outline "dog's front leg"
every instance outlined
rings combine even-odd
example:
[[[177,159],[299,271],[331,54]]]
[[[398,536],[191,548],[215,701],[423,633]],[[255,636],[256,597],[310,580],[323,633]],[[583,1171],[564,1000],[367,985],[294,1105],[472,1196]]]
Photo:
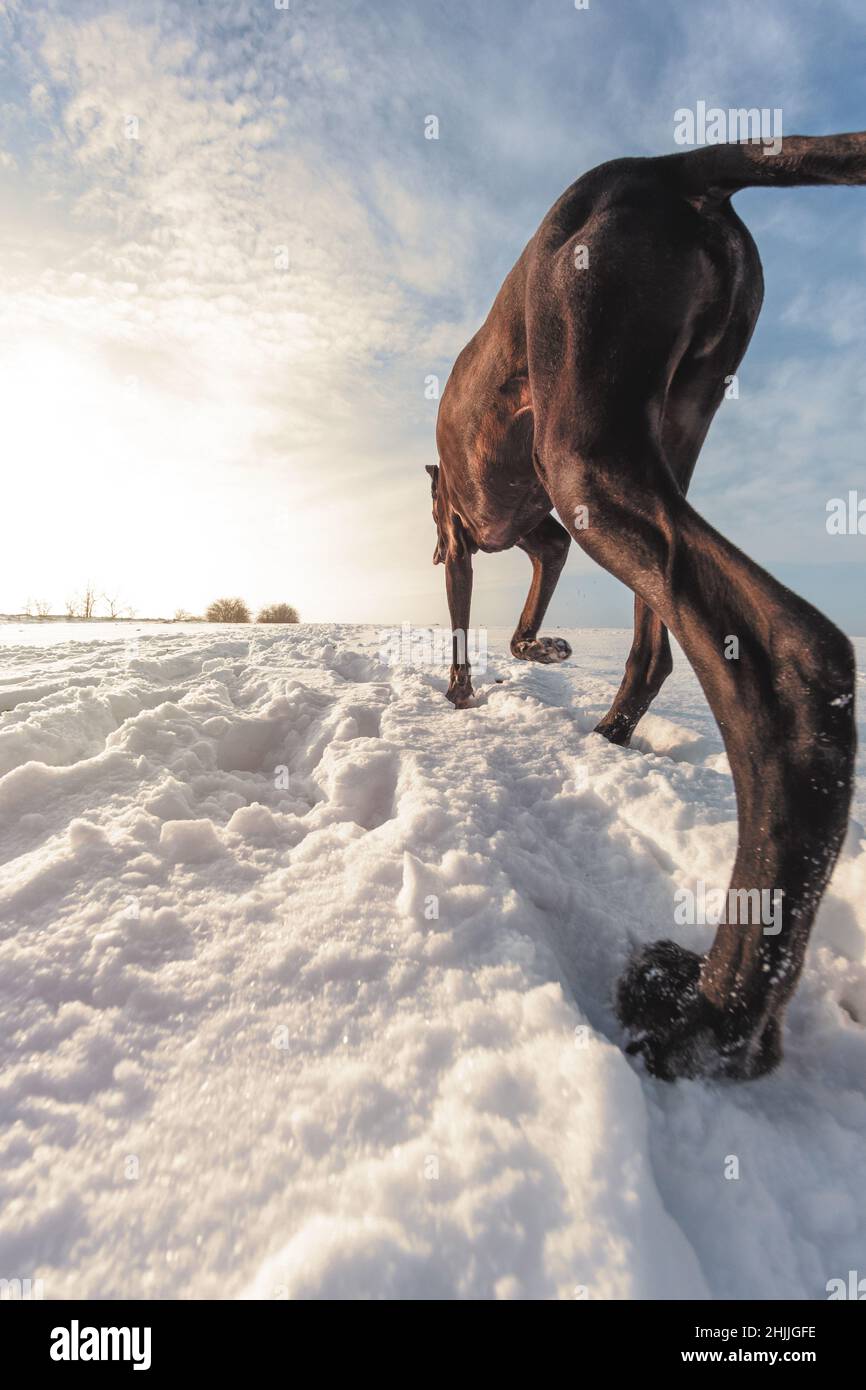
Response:
[[[453,547],[446,556],[445,563],[446,587],[452,631],[452,661],[447,698],[458,708],[464,708],[473,697],[470,666],[468,661],[467,642],[473,579],[472,558],[467,546]]]
[[[533,578],[529,593],[510,644],[512,655],[520,659],[550,664],[560,662],[571,656],[571,647],[563,638],[538,637],[539,627],[544,617],[569,551],[570,536],[551,514],[518,542],[519,547],[528,554],[533,566]]]

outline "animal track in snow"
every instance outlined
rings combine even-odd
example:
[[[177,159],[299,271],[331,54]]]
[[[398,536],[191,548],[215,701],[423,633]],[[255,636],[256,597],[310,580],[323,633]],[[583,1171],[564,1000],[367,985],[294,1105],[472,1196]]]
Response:
[[[14,1062],[0,1088],[0,1249],[49,1283],[53,1296],[223,1297],[285,1288],[291,1296],[569,1297],[581,1270],[597,1298],[821,1296],[815,1272],[851,1268],[866,1240],[857,1164],[866,1124],[856,1105],[866,1061],[866,849],[854,823],[821,912],[789,1020],[786,1064],[753,1088],[648,1082],[622,1053],[610,994],[632,944],[670,934],[674,888],[695,877],[725,876],[735,848],[733,792],[697,682],[678,666],[645,727],[648,751],[615,749],[590,733],[620,678],[631,634],[570,633],[574,663],[530,670],[508,658],[508,634],[489,634],[491,660],[478,708],[455,712],[442,697],[448,671],[424,666],[381,667],[375,630],[310,626],[138,633],[139,656],[124,664],[122,644],[94,640],[15,650],[7,689],[41,696],[0,715],[0,735],[14,733],[16,763],[0,781],[0,1043]],[[746,1180],[721,1195],[719,1157],[736,1147]],[[738,1233],[759,1227],[768,1238],[744,1243]],[[223,1242],[227,1211],[244,1214]]]

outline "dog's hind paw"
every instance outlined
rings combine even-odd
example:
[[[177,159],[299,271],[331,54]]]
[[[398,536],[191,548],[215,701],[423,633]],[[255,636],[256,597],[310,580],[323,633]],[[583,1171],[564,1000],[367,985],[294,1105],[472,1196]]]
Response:
[[[534,639],[513,639],[511,643],[511,651],[513,656],[519,659],[533,661],[545,664],[552,664],[561,662],[569,658],[572,654],[572,650],[568,642],[560,638],[539,637]]]
[[[643,1057],[647,1071],[663,1080],[706,1077],[753,1080],[773,1069],[781,1057],[781,1032],[778,1020],[772,1017],[757,1033],[738,1024],[712,1006],[698,988],[703,957],[670,941],[659,941],[644,948],[629,964],[617,987],[617,1013],[631,1039],[626,1052]]]

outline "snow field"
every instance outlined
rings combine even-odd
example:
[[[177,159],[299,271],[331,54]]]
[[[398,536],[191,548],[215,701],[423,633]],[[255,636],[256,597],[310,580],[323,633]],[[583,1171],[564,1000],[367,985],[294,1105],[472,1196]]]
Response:
[[[812,940],[806,973],[788,1017],[785,1062],[776,1074],[752,1085],[654,1082],[626,1057],[610,1001],[617,977],[634,945],[666,935],[703,949],[713,929],[674,926],[673,892],[700,879],[725,886],[736,840],[733,791],[719,737],[683,658],[629,750],[615,749],[590,732],[620,680],[628,634],[567,631],[575,657],[559,669],[512,662],[504,633],[490,633],[491,659],[473,710],[453,711],[440,668],[382,665],[375,629],[331,627],[142,630],[134,636],[4,633],[0,710],[0,1034],[7,1063],[0,1086],[0,1277],[41,1278],[49,1297],[823,1298],[827,1280],[866,1267],[866,1222],[861,1193],[866,1123],[866,839],[855,818]]]

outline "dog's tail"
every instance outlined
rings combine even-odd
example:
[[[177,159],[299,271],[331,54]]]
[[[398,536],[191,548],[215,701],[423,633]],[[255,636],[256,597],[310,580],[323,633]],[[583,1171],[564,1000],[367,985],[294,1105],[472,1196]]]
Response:
[[[659,161],[680,190],[696,196],[705,195],[729,196],[746,187],[772,185],[781,187],[803,185],[866,185],[866,131],[824,136],[786,136],[771,144],[756,142],[708,145],[697,149],[662,157]]]

